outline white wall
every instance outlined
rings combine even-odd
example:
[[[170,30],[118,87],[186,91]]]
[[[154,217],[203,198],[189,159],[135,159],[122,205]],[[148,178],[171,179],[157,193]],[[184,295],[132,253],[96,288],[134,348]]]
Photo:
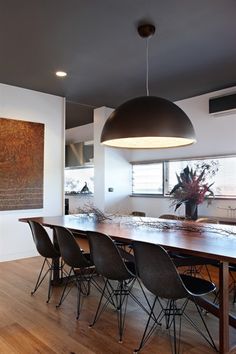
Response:
[[[75,143],[89,141],[93,140],[93,123],[89,123],[91,124],[88,124],[72,128],[68,129],[66,129],[65,139],[67,144],[71,143]]]
[[[94,123],[66,130],[66,141],[75,143],[88,140],[94,140],[94,176],[95,188],[94,196],[66,196],[69,200],[69,209],[70,213],[74,213],[78,212],[78,208],[90,204],[97,206],[101,210],[112,213],[112,212],[129,213],[130,211],[130,200],[129,196],[131,192],[131,172],[128,155],[129,155],[127,151],[105,147],[100,144],[101,131],[106,120],[113,110],[106,107],[102,107],[94,110]],[[113,192],[108,191],[109,188],[113,188]]]
[[[95,177],[94,200],[94,205],[104,211],[112,213],[114,212],[127,213],[130,211],[130,200],[129,195],[131,192],[131,171],[129,162],[129,151],[116,149],[103,146],[100,142],[100,138],[103,126],[106,120],[112,112],[111,108],[102,107],[94,110],[94,157]],[[109,188],[113,188],[113,192],[108,191]]]
[[[131,159],[135,161],[154,159],[167,159],[215,155],[236,154],[236,110],[234,113],[215,116],[211,116],[209,113],[209,99],[211,98],[236,92],[236,87],[232,88],[218,91],[175,102],[180,107],[184,110],[191,120],[195,129],[197,139],[197,143],[190,146],[177,148],[163,149],[158,150],[156,149],[147,151],[143,150],[132,150]]]
[[[100,143],[100,135],[105,121],[113,110],[103,107],[95,110],[94,118],[95,164],[95,183],[96,197],[95,204],[104,210],[109,210],[125,212],[133,210],[145,211],[148,216],[158,216],[164,213],[173,213],[173,208],[170,207],[170,199],[166,198],[161,198],[129,197],[131,189],[130,161],[139,161],[207,156],[232,154],[236,156],[236,112],[219,116],[209,116],[209,98],[215,97],[231,93],[236,91],[236,87],[214,92],[176,102],[187,114],[190,118],[195,128],[197,139],[197,143],[191,146],[171,149],[149,150],[126,150],[103,147]],[[236,200],[213,200],[211,205],[207,206],[206,202],[199,206],[199,215],[226,216],[230,216],[228,212],[219,208],[236,207]],[[178,210],[179,215],[184,215],[184,206]],[[108,187],[114,187],[114,193],[108,193]]]
[[[209,100],[210,98],[232,93],[235,93],[236,87],[222,90],[183,100],[176,102],[186,113],[192,121],[197,137],[197,143],[191,146],[173,149],[153,150],[148,151],[142,150],[134,150],[131,154],[131,161],[139,161],[163,159],[185,158],[194,157],[220,155],[236,155],[236,112],[224,114],[217,116],[213,116],[209,115]],[[166,198],[145,198],[131,197],[131,208],[134,210],[141,210],[146,212],[148,216],[158,216],[164,213],[173,213],[173,208],[170,207],[170,200]],[[221,216],[231,217],[227,210],[220,209],[229,207],[236,208],[236,200],[218,200],[214,199],[209,207],[205,202],[198,207],[198,215]],[[178,212],[180,216],[184,214],[184,205]]]
[[[63,196],[63,188],[64,150],[64,144],[65,118],[64,109],[65,103],[63,98],[7,85],[0,84],[0,117],[9,118],[41,123],[45,124],[44,166],[44,205],[43,209],[34,210],[0,211],[0,261],[28,257],[37,254],[32,239],[31,233],[27,224],[19,222],[18,219],[25,217],[41,216],[58,215],[62,214],[64,201]]]

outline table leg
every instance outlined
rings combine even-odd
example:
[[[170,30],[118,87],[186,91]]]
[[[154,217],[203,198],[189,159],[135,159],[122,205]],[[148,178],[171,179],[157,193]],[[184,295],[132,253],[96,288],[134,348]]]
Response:
[[[219,274],[219,352],[220,354],[224,354],[228,353],[229,349],[229,301],[228,288],[229,280],[228,282],[229,274],[229,263],[227,262],[222,262],[220,263]]]

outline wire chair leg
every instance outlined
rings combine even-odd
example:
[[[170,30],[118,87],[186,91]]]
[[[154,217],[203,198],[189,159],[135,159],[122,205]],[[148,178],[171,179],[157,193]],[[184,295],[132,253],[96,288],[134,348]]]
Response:
[[[166,324],[166,329],[169,329],[171,326],[171,305],[172,307],[171,303],[172,304],[171,300],[168,300],[167,303],[167,305],[165,309],[164,313]]]
[[[176,338],[176,316],[174,312],[173,314],[173,323],[174,337],[174,354],[177,354]]]
[[[122,309],[123,301],[122,296],[123,286],[123,282],[121,282],[120,285],[119,295],[118,310],[118,321],[119,337],[119,343],[122,343],[123,326],[121,325],[123,324],[122,317]]]
[[[52,263],[50,264],[49,273],[49,278],[48,293],[48,297],[46,302],[49,303],[52,293],[52,288],[53,290],[52,285]]]
[[[91,285],[91,278],[88,274],[87,271],[89,270],[85,269],[81,269],[81,275],[79,276],[81,288],[80,287],[81,294],[85,296],[89,296],[90,295]]]
[[[213,339],[209,330],[203,317],[200,309],[197,303],[194,300],[194,303],[196,307],[200,317],[202,321],[209,338],[209,340],[200,330],[199,332],[213,348],[217,351],[217,349]]]
[[[101,309],[101,307],[103,298],[105,297],[105,292],[107,287],[108,281],[109,280],[105,280],[105,282],[101,295],[99,302],[94,318],[93,322],[89,325],[89,327],[93,327],[97,320],[100,316],[100,315],[103,311],[105,308],[105,307],[109,301],[109,297],[106,302],[103,306]]]
[[[90,293],[90,287],[91,277],[88,277],[86,273],[87,269],[81,269],[81,274],[77,277],[76,281],[77,289],[77,315],[76,319],[78,320],[79,318],[82,306],[82,300],[81,295],[88,296]]]
[[[137,278],[135,278],[129,290],[130,290],[130,296],[137,304],[138,305],[149,315],[149,310],[151,310],[151,306],[146,294],[139,279]],[[137,281],[148,306],[148,309],[144,306],[140,300],[132,293],[132,289],[135,282],[136,281]],[[154,321],[156,319],[155,317]]]
[[[63,302],[69,293],[71,289],[71,287],[67,292],[66,294],[66,292],[68,285],[70,281],[70,277],[73,269],[71,267],[70,270],[66,279],[65,285],[60,298],[59,302],[56,306],[57,308],[60,307]]]
[[[156,306],[157,297],[155,297],[154,301],[151,307],[151,310],[149,314],[148,320],[146,324],[142,338],[138,348],[134,350],[134,353],[138,353],[143,347],[152,334],[159,323],[155,323],[157,322],[155,320],[149,331],[148,330],[150,323],[151,319],[154,319],[155,317],[154,312],[155,304]]]
[[[128,297],[130,293],[130,288],[127,288],[126,284],[123,281],[119,283],[118,298],[119,298],[118,305],[118,319],[119,339],[119,343],[122,343],[123,338],[123,334],[125,325],[125,321],[127,308]]]
[[[192,326],[208,343],[214,350],[218,351],[216,347],[212,337],[204,319],[200,308],[193,298],[193,303],[194,303],[197,310],[207,333],[207,335],[202,331],[200,329],[187,314],[183,312],[183,314],[186,319]]]
[[[182,315],[178,308],[175,300],[171,300],[170,310],[171,310],[173,318],[172,319],[169,329],[170,329],[172,322],[173,324],[174,343],[174,349],[173,353],[175,354],[179,354],[180,352],[181,335],[182,323],[181,318],[182,320]],[[179,318],[179,324],[178,339],[177,336],[176,321],[177,315]]]
[[[31,291],[31,295],[33,295],[37,290],[45,278],[49,271],[49,268],[45,273],[43,277],[42,278],[42,273],[44,269],[45,264],[47,260],[47,258],[45,258],[40,271],[36,282],[35,287],[33,291]]]
[[[210,282],[212,282],[212,278],[207,264],[206,263],[205,268]]]
[[[77,279],[76,283],[77,285],[77,314],[76,319],[78,320],[80,315],[81,307],[81,284],[80,280]]]

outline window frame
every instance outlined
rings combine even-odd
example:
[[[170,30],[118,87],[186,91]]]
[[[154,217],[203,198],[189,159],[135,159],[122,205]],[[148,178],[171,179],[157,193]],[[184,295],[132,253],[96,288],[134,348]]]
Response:
[[[171,195],[167,193],[168,187],[167,189],[168,183],[168,171],[169,162],[182,161],[206,160],[216,159],[231,158],[235,158],[236,160],[236,155],[234,154],[226,154],[224,155],[214,155],[208,156],[210,155],[202,156],[185,157],[177,158],[160,160],[160,159],[155,160],[135,161],[130,162],[131,166],[132,170],[133,169],[133,165],[138,165],[156,163],[162,163],[163,169],[163,182],[162,180],[163,188],[163,194],[150,194],[146,193],[146,194],[142,193],[136,194],[138,193],[133,193],[133,177],[132,180],[132,192],[131,197],[137,197],[158,198],[171,198]],[[217,195],[213,197],[207,197],[207,199],[213,199],[234,200],[236,199],[236,195]]]

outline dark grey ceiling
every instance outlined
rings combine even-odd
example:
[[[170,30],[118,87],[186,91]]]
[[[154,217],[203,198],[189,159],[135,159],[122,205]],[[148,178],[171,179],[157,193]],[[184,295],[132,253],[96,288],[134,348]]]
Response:
[[[137,22],[146,19],[157,25],[156,35],[151,39],[149,59],[150,67],[150,94],[176,100],[235,85],[236,81],[236,0],[84,0],[0,0],[0,82],[63,96],[70,102],[67,108],[67,128],[91,122],[93,106],[97,107],[103,105],[114,107],[133,97],[145,94],[145,41],[139,38],[136,31]],[[66,71],[69,75],[64,79],[59,79],[53,74],[59,69]]]

